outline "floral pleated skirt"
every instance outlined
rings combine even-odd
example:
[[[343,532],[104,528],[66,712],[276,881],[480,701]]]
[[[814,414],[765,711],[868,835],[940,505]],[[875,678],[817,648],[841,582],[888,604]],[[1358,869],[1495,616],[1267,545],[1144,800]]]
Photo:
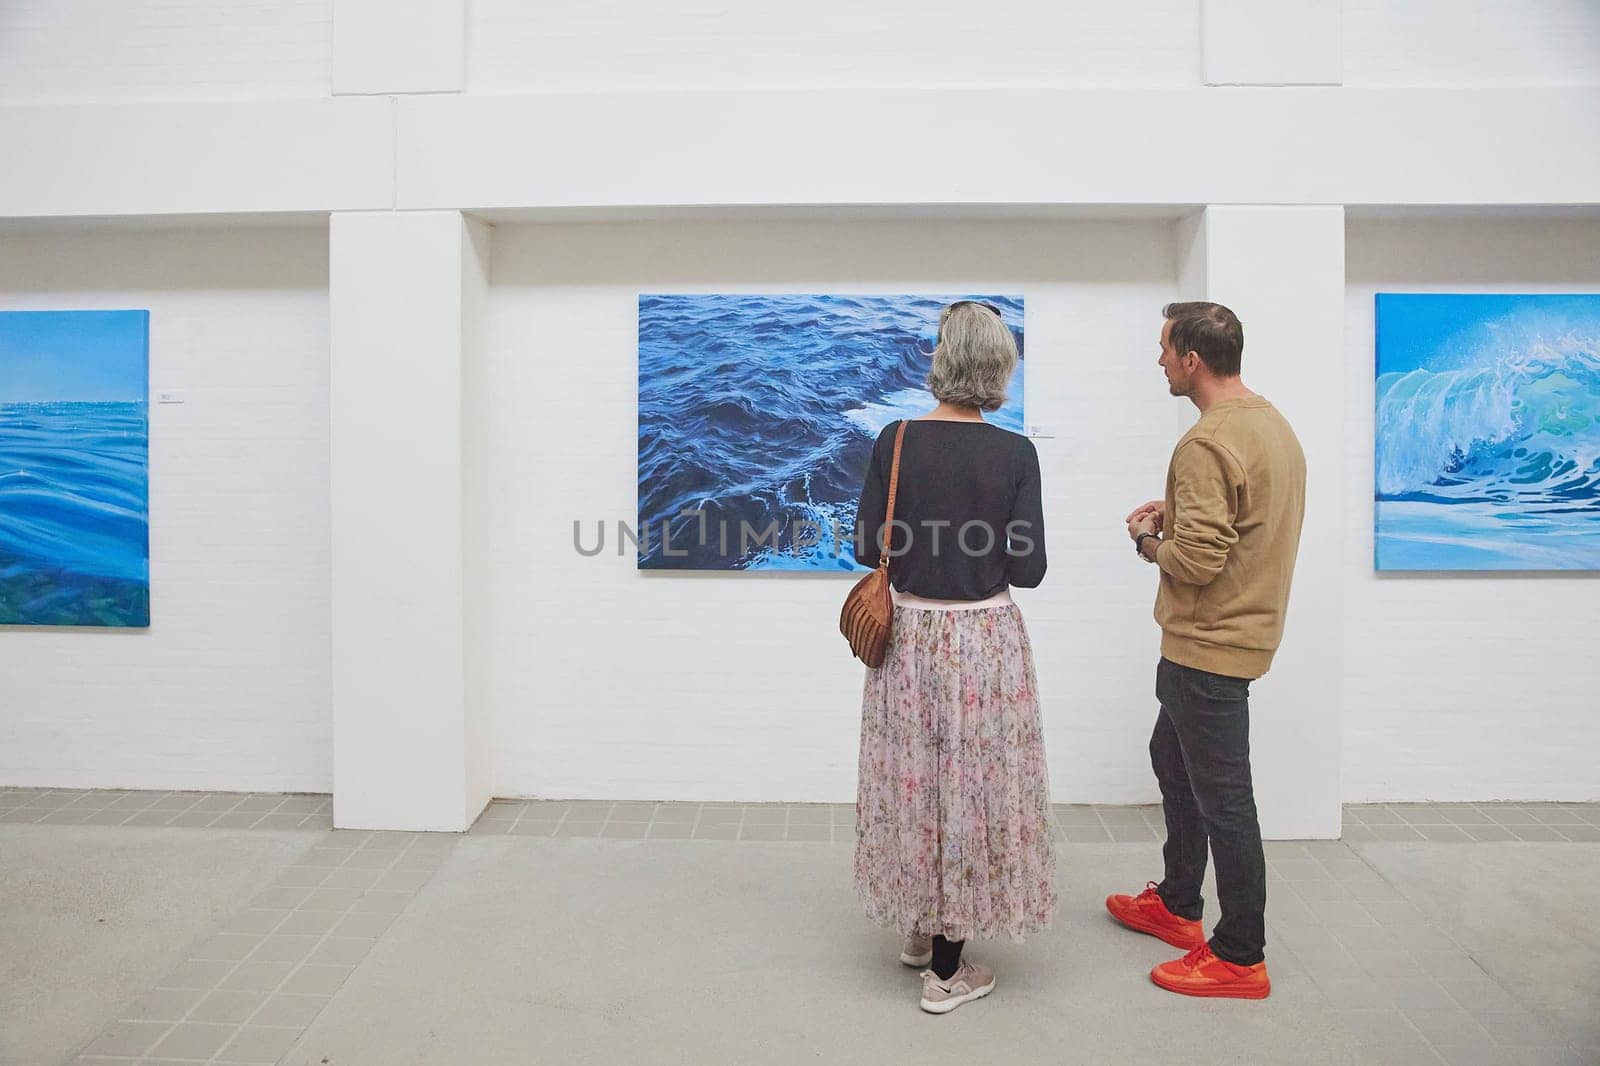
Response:
[[[1018,940],[1049,925],[1056,907],[1055,868],[1047,772],[1034,663],[1020,608],[1010,604],[965,611],[896,607],[884,665],[865,673],[860,747],[854,879],[869,919],[905,934],[943,935],[952,940],[1010,938]]]

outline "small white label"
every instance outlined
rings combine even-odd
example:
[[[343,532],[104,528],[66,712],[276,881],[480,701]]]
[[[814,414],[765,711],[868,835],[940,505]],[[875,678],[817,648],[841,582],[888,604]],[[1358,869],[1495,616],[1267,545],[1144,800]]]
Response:
[[[182,390],[160,390],[157,394],[159,404],[180,404],[184,403],[184,395]]]
[[[1026,427],[1026,436],[1033,438],[1054,438],[1056,434],[1055,424],[1037,423],[1028,423]]]

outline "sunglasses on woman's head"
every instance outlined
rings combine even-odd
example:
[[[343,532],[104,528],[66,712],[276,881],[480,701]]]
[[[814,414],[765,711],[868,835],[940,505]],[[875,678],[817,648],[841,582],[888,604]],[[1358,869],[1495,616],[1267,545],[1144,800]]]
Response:
[[[1003,314],[999,308],[989,303],[980,301],[968,300],[963,300],[952,303],[946,311],[953,311],[956,307],[965,306],[963,305],[983,307],[1003,319]]]

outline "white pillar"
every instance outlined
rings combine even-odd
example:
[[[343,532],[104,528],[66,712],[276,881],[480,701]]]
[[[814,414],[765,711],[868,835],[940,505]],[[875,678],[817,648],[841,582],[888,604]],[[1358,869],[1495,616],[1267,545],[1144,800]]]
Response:
[[[330,228],[332,619],[334,822],[341,828],[465,830],[489,799],[486,741],[466,700],[463,580],[462,374],[479,329],[474,317],[485,290],[488,231],[455,211],[334,213]]]
[[[1229,306],[1239,317],[1244,327],[1244,382],[1273,402],[1292,424],[1308,459],[1306,513],[1283,643],[1271,671],[1252,687],[1252,761],[1263,835],[1272,838],[1337,838],[1341,831],[1340,763],[1343,650],[1342,502],[1344,434],[1344,208],[1210,206],[1186,225],[1180,281],[1185,299],[1207,299]]]

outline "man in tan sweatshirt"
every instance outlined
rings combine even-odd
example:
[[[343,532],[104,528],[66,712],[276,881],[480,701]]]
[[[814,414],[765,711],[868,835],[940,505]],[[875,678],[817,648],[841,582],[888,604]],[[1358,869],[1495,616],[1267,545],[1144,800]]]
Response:
[[[1160,361],[1172,394],[1192,400],[1202,416],[1177,444],[1170,463],[1164,500],[1151,501],[1128,516],[1128,530],[1139,556],[1161,570],[1154,614],[1164,633],[1156,687],[1160,709],[1149,749],[1165,808],[1164,880],[1136,896],[1112,895],[1106,907],[1123,924],[1189,950],[1184,958],[1155,967],[1150,976],[1160,987],[1188,995],[1259,999],[1271,992],[1264,960],[1265,866],[1249,762],[1248,684],[1268,670],[1281,639],[1304,511],[1306,461],[1288,421],[1265,399],[1249,390],[1239,377],[1244,335],[1236,315],[1218,303],[1170,303],[1164,310]],[[1199,921],[1208,844],[1214,858],[1221,916],[1208,943]]]

